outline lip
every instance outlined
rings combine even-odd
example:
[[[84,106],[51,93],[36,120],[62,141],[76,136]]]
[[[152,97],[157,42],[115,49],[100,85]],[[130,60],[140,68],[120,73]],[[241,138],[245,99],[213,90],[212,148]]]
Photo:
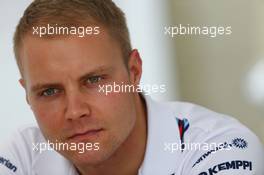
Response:
[[[98,136],[99,133],[103,131],[103,129],[101,128],[99,129],[92,129],[84,132],[76,133],[69,137],[68,140],[72,141],[75,140],[73,141],[82,140],[88,139],[93,137]]]

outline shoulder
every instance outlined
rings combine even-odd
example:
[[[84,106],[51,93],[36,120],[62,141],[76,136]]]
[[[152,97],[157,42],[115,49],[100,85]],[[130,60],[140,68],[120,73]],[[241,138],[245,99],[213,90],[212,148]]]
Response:
[[[168,103],[163,103],[171,112],[175,118],[177,118],[178,122],[188,123],[188,128],[185,132],[184,135],[187,140],[196,141],[203,141],[213,137],[219,137],[221,136],[226,137],[231,134],[238,133],[244,133],[250,135],[255,138],[256,138],[255,134],[251,130],[234,118],[230,116],[216,112],[201,106],[195,104],[183,102],[170,102]]]
[[[209,109],[195,104],[184,102],[166,102],[168,103],[164,103],[164,105],[168,106],[175,116],[180,119],[187,119],[189,122],[192,129],[200,130],[202,132],[207,132],[214,129],[224,127],[224,128],[231,127],[235,127],[242,128],[246,129],[247,128],[235,119],[234,118],[224,114],[218,113]]]
[[[263,166],[264,160],[264,150],[262,144],[255,134],[237,120],[229,116],[215,112],[201,106],[189,103],[179,102],[171,102],[166,104],[177,118],[179,118],[178,125],[181,123],[187,127],[182,129],[183,133],[179,132],[181,138],[184,145],[184,150],[182,154],[183,160],[182,164],[185,174],[197,174],[201,175],[214,174],[221,172],[225,174],[238,174],[242,175],[245,174],[249,175],[254,174],[263,174],[264,172]]]
[[[51,174],[67,174],[72,170],[72,166],[65,158],[55,151],[51,149],[48,149],[48,145],[45,139],[40,130],[37,126],[33,125],[26,125],[21,127],[15,131],[8,141],[1,145],[0,152],[0,174],[11,175]],[[62,167],[59,169],[56,167],[58,166]]]
[[[26,125],[22,126],[13,133],[9,139],[4,142],[4,144],[1,144],[0,151],[0,164],[0,174],[4,172],[4,174],[26,174],[26,173],[30,174],[29,171],[31,167],[32,158],[33,156],[32,145],[37,142],[44,141],[44,139],[38,127],[32,124],[33,125]]]

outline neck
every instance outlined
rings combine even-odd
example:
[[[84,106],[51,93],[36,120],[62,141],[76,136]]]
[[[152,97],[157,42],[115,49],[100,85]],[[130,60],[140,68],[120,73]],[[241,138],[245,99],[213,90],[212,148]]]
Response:
[[[82,175],[97,175],[106,174],[125,175],[123,174],[130,175],[137,175],[140,167],[143,161],[146,147],[147,135],[147,115],[145,101],[139,94],[136,97],[136,105],[137,117],[134,129],[132,131],[125,142],[119,147],[114,156],[113,156],[101,164],[97,167],[84,168],[85,172],[79,173]]]

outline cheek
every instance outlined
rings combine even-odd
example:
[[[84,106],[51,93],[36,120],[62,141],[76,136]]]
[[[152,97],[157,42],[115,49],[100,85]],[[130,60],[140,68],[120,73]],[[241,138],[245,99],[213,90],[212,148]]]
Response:
[[[57,137],[56,134],[59,130],[59,129],[63,127],[61,125],[63,124],[61,112],[60,113],[59,107],[51,107],[50,105],[46,105],[42,104],[42,105],[39,104],[37,105],[32,106],[32,109],[35,116],[38,124],[44,135],[49,138],[50,137]]]
[[[135,108],[132,94],[126,93],[112,93],[104,97],[102,101],[102,111],[103,111],[107,121],[109,123],[108,126],[112,127],[115,131],[126,130],[132,127],[134,124],[136,116],[135,112]]]

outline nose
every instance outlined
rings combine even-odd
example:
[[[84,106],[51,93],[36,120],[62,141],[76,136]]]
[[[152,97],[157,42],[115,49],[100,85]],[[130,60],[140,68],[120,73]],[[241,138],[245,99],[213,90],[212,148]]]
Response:
[[[76,120],[83,117],[89,117],[91,113],[91,110],[87,100],[84,93],[83,95],[82,92],[76,89],[77,90],[73,90],[73,89],[66,93],[66,101],[65,118],[68,120]]]

